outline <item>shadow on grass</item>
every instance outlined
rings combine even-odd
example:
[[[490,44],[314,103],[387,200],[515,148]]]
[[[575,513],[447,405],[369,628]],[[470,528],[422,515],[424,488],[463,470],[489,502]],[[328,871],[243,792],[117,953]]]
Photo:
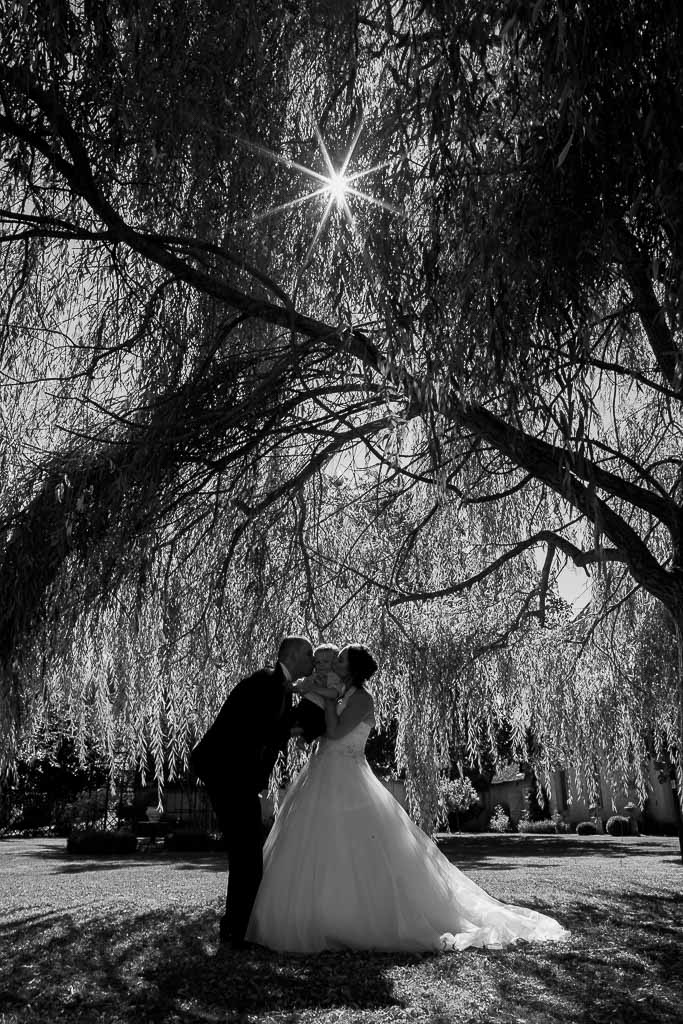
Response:
[[[94,1015],[115,1009],[119,1020],[225,1020],[226,1013],[268,1013],[347,1006],[368,1010],[403,1006],[393,995],[393,984],[386,974],[387,968],[421,962],[422,957],[398,954],[368,957],[360,968],[358,953],[286,956],[259,949],[234,953],[207,941],[216,931],[215,913],[154,912],[116,920],[111,915],[77,924],[69,914],[34,915],[0,928],[7,950],[0,970],[5,976],[0,992],[0,1013],[25,1008],[41,1020],[60,1005],[73,1009],[89,1005]]]
[[[468,849],[478,850],[484,847],[491,853],[500,852],[511,848],[523,852],[525,856],[541,855],[550,852],[558,856],[575,856],[582,853],[597,853],[608,856],[613,854],[642,853],[662,854],[668,853],[675,841],[675,837],[657,837],[637,836],[615,837],[607,835],[582,836],[570,835],[534,835],[514,833],[492,836],[488,834],[478,834],[458,833],[450,835],[439,835],[439,846],[456,846]]]
[[[460,1021],[479,1024],[493,1020],[567,1021],[606,1024],[616,1021],[652,1024],[676,1020],[683,995],[678,967],[682,934],[678,894],[618,896],[598,890],[585,899],[562,903],[561,919],[573,931],[569,942],[430,956],[358,952],[297,956],[254,950],[236,953],[215,948],[216,918],[215,911],[180,911],[174,908],[118,915],[109,908],[98,916],[32,912],[0,927],[4,951],[0,961],[0,1010],[21,1024],[59,1020],[137,1022],[237,1021],[239,1014],[290,1014],[293,1021],[306,1010],[323,1020],[326,1011],[351,1009],[369,1022],[390,1020],[407,1008],[415,1008],[414,1019]],[[424,991],[436,992],[450,1009],[440,1018],[422,1004]],[[536,907],[552,914],[553,907]]]
[[[680,970],[680,951],[683,934],[678,895],[629,895],[617,900],[612,892],[592,893],[590,905],[576,904],[563,910],[563,923],[573,930],[572,940],[565,949],[558,947],[536,956],[512,954],[515,959],[506,966],[514,981],[515,991],[523,996],[523,1007],[526,1013],[540,1010],[545,996],[549,1010],[559,1002],[566,1012],[573,1004],[576,1016],[569,1019],[584,1022],[632,1022],[636,1024],[659,1024],[679,1021],[683,994],[683,981]],[[504,977],[498,987],[501,997],[509,996],[509,987]],[[496,956],[506,958],[504,951]]]
[[[187,851],[169,851],[160,845],[155,849],[145,849],[130,853],[101,853],[95,854],[71,853],[66,850],[66,840],[61,841],[49,840],[45,841],[33,840],[31,845],[17,851],[14,855],[26,859],[36,859],[50,862],[54,865],[55,873],[71,874],[83,872],[106,871],[136,867],[144,868],[156,864],[162,864],[170,869],[185,870],[207,870],[217,872],[225,871],[227,867],[227,854],[222,851],[203,852]]]
[[[438,846],[446,856],[453,860],[461,859],[469,863],[475,860],[485,862],[490,858],[512,857],[511,863],[503,866],[514,866],[514,858],[518,857],[526,862],[532,859],[592,857],[624,858],[629,857],[648,857],[669,858],[676,840],[672,837],[612,837],[607,835],[593,836],[505,834],[498,836],[467,834],[460,834],[438,836]]]
[[[604,835],[591,837],[507,835],[456,834],[438,836],[438,846],[448,859],[462,869],[479,868],[491,871],[506,871],[523,866],[525,871],[545,867],[548,860],[569,858],[600,857],[619,859],[638,857],[656,858],[667,864],[680,864],[680,858],[672,851],[678,842],[672,837],[612,837]],[[66,840],[58,844],[53,840],[36,840],[18,856],[43,859],[54,863],[55,872],[67,874],[82,872],[113,870],[130,866],[143,867],[158,863],[174,870],[224,872],[227,866],[227,856],[223,851],[200,852],[169,851],[160,846],[129,854],[73,854],[66,851]]]

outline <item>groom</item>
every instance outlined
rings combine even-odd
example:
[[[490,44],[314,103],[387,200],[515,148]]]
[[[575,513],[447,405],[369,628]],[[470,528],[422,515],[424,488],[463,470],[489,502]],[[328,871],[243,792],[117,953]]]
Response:
[[[279,751],[285,749],[289,738],[292,692],[296,680],[311,673],[313,665],[313,650],[309,639],[289,635],[280,644],[276,668],[263,668],[239,682],[229,694],[214,722],[190,755],[191,766],[204,783],[227,845],[229,868],[225,916],[220,921],[220,941],[236,948],[242,947],[247,926],[263,871],[261,806],[259,793],[266,788]]]

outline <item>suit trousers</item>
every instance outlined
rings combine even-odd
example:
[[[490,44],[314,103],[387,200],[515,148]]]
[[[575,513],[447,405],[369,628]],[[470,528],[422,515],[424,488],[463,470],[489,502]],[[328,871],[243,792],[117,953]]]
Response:
[[[263,872],[263,832],[261,804],[258,792],[241,789],[223,791],[207,785],[208,793],[226,843],[228,856],[228,878],[225,913],[220,923],[220,937],[237,944],[243,941]]]

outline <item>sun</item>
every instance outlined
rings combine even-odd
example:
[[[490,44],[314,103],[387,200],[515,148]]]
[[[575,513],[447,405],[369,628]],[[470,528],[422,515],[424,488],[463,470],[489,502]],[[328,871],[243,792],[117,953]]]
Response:
[[[328,189],[330,197],[335,200],[338,209],[342,209],[344,204],[346,195],[349,185],[344,175],[336,171],[332,171],[329,176],[329,185]]]
[[[313,180],[317,186],[305,195],[265,210],[251,218],[252,222],[284,213],[318,198],[327,200],[312,240],[298,272],[299,277],[310,260],[334,208],[339,212],[346,222],[367,266],[365,246],[349,204],[349,197],[380,207],[398,216],[405,216],[405,212],[394,205],[360,190],[355,186],[360,180],[384,168],[394,164],[395,160],[389,160],[347,175],[347,171],[363,128],[363,118],[361,117],[340,166],[335,167],[317,124],[313,123],[315,135],[326,173],[316,171],[289,158],[243,138],[238,138],[241,143],[295,172]]]

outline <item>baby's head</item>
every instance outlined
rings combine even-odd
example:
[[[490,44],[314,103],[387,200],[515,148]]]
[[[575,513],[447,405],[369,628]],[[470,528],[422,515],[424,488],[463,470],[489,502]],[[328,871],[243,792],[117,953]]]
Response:
[[[339,648],[335,645],[331,644],[320,644],[314,651],[314,664],[317,671],[329,672],[334,670],[339,652]]]

